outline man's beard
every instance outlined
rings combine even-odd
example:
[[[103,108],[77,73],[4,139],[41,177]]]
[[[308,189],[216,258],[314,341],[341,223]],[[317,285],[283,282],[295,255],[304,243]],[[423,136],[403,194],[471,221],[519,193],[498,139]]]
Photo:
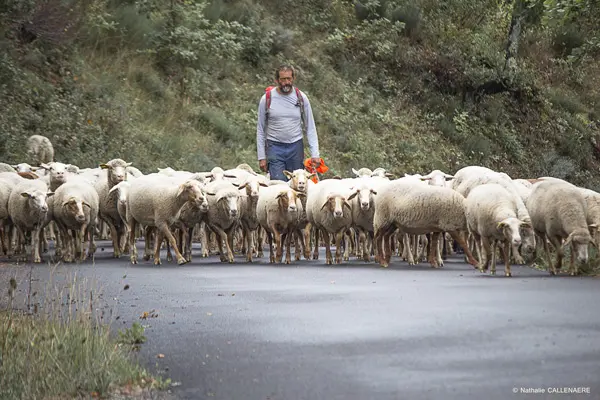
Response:
[[[280,85],[280,90],[284,93],[290,93],[292,89],[292,85],[290,84],[283,84],[285,85]]]

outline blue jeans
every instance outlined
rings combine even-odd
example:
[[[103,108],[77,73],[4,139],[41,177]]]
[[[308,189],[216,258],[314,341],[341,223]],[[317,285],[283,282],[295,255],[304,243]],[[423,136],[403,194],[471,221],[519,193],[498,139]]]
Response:
[[[287,181],[288,179],[283,173],[284,170],[291,172],[297,169],[304,169],[304,152],[303,139],[293,143],[284,143],[267,140],[266,153],[269,173],[272,180],[280,180]]]

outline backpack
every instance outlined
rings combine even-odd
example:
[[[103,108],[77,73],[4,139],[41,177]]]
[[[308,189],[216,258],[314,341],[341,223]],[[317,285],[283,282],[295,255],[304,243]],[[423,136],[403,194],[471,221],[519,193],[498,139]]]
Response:
[[[297,96],[300,108],[302,125],[303,127],[303,131],[305,131],[306,127],[305,113],[303,97],[301,92],[298,88],[294,86],[295,91]],[[271,102],[271,90],[275,88],[275,86],[269,86],[265,89],[266,97],[266,110],[265,114],[266,118],[265,125],[266,126],[268,122],[270,106]]]

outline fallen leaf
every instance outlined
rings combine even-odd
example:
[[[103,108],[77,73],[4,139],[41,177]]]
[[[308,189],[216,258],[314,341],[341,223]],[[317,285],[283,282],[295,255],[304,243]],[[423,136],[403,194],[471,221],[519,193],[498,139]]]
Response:
[[[140,317],[140,319],[147,319],[149,315],[149,312],[145,311]]]
[[[329,283],[334,284],[335,284],[335,280],[333,280]]]
[[[130,287],[129,283],[128,285],[127,283],[124,287],[124,290],[128,290]]]
[[[157,358],[161,358],[161,359],[165,357],[164,354],[160,353],[157,355]]]
[[[211,312],[207,312],[206,315],[208,316],[212,316],[212,313]]]
[[[97,392],[92,392],[90,393],[91,397],[96,398],[100,397],[99,396],[99,393]]]

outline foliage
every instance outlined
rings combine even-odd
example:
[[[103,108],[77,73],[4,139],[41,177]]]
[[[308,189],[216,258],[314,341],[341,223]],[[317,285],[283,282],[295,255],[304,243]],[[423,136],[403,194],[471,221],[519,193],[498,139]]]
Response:
[[[57,158],[88,168],[118,156],[132,162],[145,173],[168,166],[189,170],[207,170],[217,165],[231,167],[243,162],[256,165],[255,140],[257,105],[266,85],[272,84],[272,69],[284,61],[293,63],[299,70],[298,85],[310,98],[318,127],[321,151],[333,174],[349,175],[351,168],[383,166],[399,174],[440,168],[449,172],[476,162],[524,178],[550,173],[590,187],[600,187],[598,152],[593,144],[599,139],[598,124],[600,36],[596,27],[600,12],[591,0],[521,0],[526,7],[516,70],[505,71],[507,35],[513,11],[511,2],[453,0],[440,3],[432,0],[364,0],[359,2],[300,0],[295,2],[242,0],[190,0],[166,2],[158,0],[86,0],[59,20],[71,27],[68,36],[23,37],[23,21],[39,21],[40,29],[26,25],[33,32],[46,32],[53,26],[36,19],[47,0],[9,0],[0,7],[0,108],[0,160],[10,162],[26,161],[25,140],[31,134],[47,134],[55,145]]]

